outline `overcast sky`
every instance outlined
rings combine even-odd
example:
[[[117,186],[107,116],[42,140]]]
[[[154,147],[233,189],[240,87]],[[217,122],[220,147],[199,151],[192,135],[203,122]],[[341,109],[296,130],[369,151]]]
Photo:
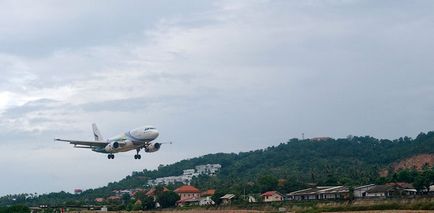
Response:
[[[0,183],[0,195],[27,192],[45,193],[54,191],[95,188],[119,180],[134,171],[139,171],[210,153],[247,151],[278,144],[305,133],[306,137],[327,136],[338,138],[351,134],[393,139],[403,136],[415,137],[419,132],[434,130],[434,1],[302,0],[190,1],[28,1],[0,0],[0,128],[1,143],[0,170],[3,174]],[[166,145],[158,152],[150,154],[143,153],[141,160],[133,160],[134,152],[117,154],[115,160],[107,160],[105,155],[81,149],[74,149],[69,144],[52,142],[55,137],[92,140],[91,125],[97,123],[103,135],[109,137],[139,126],[152,124],[160,130],[159,142],[173,141],[173,145]]]

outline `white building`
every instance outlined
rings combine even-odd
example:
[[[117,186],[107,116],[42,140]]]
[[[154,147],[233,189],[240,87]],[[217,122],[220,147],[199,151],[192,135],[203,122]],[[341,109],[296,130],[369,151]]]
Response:
[[[148,180],[148,185],[152,186],[159,185],[166,185],[173,184],[177,183],[190,184],[191,181],[193,177],[196,177],[202,174],[203,175],[210,175],[210,176],[214,175],[221,169],[221,165],[219,164],[209,164],[205,165],[199,165],[194,168],[196,169],[189,169],[183,170],[183,174],[179,176],[173,176],[157,178],[153,180]]]
[[[367,196],[367,191],[375,187],[375,184],[368,184],[370,185],[358,186],[360,187],[355,187],[353,193],[354,198],[363,198]]]
[[[204,165],[199,165],[195,167],[196,170],[198,174],[200,174],[212,176],[216,175],[217,172],[221,169],[221,165],[219,164],[208,164]]]
[[[316,186],[318,187],[304,189],[289,193],[287,196],[289,200],[314,200],[333,199],[343,199],[347,197],[348,197],[349,190],[347,187],[343,186]]]

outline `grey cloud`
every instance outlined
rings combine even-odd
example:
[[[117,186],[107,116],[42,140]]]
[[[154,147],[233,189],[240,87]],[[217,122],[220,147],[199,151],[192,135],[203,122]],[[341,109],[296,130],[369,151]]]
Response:
[[[83,47],[104,45],[107,43],[115,43],[130,39],[132,37],[142,36],[144,30],[154,27],[155,23],[164,18],[175,18],[196,11],[205,10],[211,6],[209,1],[193,1],[188,4],[172,1],[145,2],[141,1],[132,0],[127,2],[110,1],[101,3],[83,1],[65,2],[42,1],[36,4],[30,1],[23,3],[16,3],[12,1],[5,1],[0,4],[0,13],[4,14],[2,19],[7,20],[0,22],[0,32],[5,36],[0,36],[0,52],[7,52],[16,55],[22,55],[34,57],[46,56],[59,49],[74,49]],[[20,10],[23,13],[29,12],[27,14],[20,14]],[[18,11],[15,15],[12,11]]]
[[[432,11],[434,4],[430,1],[311,1],[226,1],[215,3],[207,2],[193,9],[171,5],[153,7],[153,18],[146,20],[142,13],[143,4],[113,24],[113,32],[106,24],[105,19],[112,21],[127,11],[121,5],[118,10],[104,8],[94,14],[90,8],[81,18],[71,20],[71,29],[66,30],[67,36],[47,26],[41,36],[27,42],[47,44],[47,49],[29,51],[19,45],[20,38],[2,52],[15,57],[5,61],[12,61],[14,66],[1,66],[9,77],[32,74],[32,78],[24,82],[4,84],[3,89],[16,92],[20,95],[37,96],[44,92],[43,99],[7,109],[2,115],[2,120],[11,120],[11,129],[2,128],[1,136],[10,139],[20,136],[20,142],[38,147],[34,137],[41,143],[57,135],[74,138],[91,138],[89,123],[98,122],[104,135],[111,136],[138,125],[155,124],[161,132],[160,141],[175,141],[174,145],[159,152],[157,157],[151,156],[144,166],[139,162],[131,162],[128,154],[122,155],[115,164],[123,165],[122,175],[107,169],[94,176],[102,181],[129,174],[133,169],[154,168],[160,164],[217,151],[233,152],[261,148],[283,142],[292,137],[300,137],[302,132],[308,137],[321,136],[344,137],[349,134],[393,138],[404,136],[414,136],[421,131],[431,130],[434,125],[432,109],[434,105],[432,97],[434,75],[432,71],[433,39],[434,32]],[[44,161],[54,156],[60,159],[58,163],[69,163],[76,159],[87,159],[97,169],[103,157],[90,153],[56,147],[62,151],[46,154],[53,149],[42,146],[38,152],[32,150],[25,153],[36,153],[35,161]],[[76,173],[69,171],[59,175],[65,182],[46,186],[53,190],[77,187],[69,179],[79,178],[77,174],[87,171],[79,167]],[[55,91],[63,86],[67,87],[65,97],[60,97]],[[16,150],[16,146],[4,145],[5,152]],[[81,179],[78,184],[92,186]],[[37,52],[49,53],[35,58]],[[60,36],[55,42],[49,39],[53,36]],[[0,184],[10,192],[15,189]],[[160,12],[160,8],[168,6],[167,10]],[[89,23],[82,21],[90,16]],[[34,29],[29,29],[29,34],[34,33]],[[170,11],[178,11],[174,16]]]
[[[58,106],[60,102],[55,100],[47,99],[38,99],[40,100],[32,101],[28,102],[21,106],[16,107],[8,109],[6,112],[4,112],[2,116],[11,117],[16,117],[24,115],[25,113],[37,111],[44,109],[56,107],[58,107]]]

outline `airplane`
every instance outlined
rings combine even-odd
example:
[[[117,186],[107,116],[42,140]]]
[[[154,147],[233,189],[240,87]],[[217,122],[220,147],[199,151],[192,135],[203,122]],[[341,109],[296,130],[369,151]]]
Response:
[[[100,132],[95,123],[91,125],[95,139],[94,141],[70,140],[57,138],[53,140],[63,142],[68,142],[74,145],[74,148],[86,148],[90,149],[95,152],[107,154],[107,159],[114,159],[114,153],[122,152],[126,152],[132,150],[136,150],[137,154],[134,155],[134,159],[141,159],[141,155],[139,153],[142,148],[145,152],[149,153],[158,151],[163,143],[151,143],[160,135],[157,129],[151,126],[140,127],[106,140],[104,140]]]

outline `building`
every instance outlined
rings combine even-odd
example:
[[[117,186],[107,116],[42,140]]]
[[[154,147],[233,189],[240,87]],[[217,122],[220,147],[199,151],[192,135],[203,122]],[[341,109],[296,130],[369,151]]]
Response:
[[[416,195],[417,191],[413,186],[411,183],[401,182],[394,182],[392,183],[386,183],[387,186],[391,186],[394,188],[394,192],[393,196],[412,196]]]
[[[213,189],[209,189],[201,193],[201,198],[199,204],[200,206],[213,205],[216,203],[210,198],[215,194],[215,191],[217,190]]]
[[[201,193],[200,193],[199,189],[196,188],[192,186],[188,185],[184,185],[174,190],[174,192],[178,194],[180,196],[180,200],[184,200],[192,198],[200,198]]]
[[[375,187],[375,184],[368,184],[370,185],[358,186],[360,187],[355,187],[353,193],[354,198],[362,198],[366,197],[366,192],[372,188]]]
[[[393,183],[387,183],[384,185],[376,185],[367,191],[366,192],[366,197],[373,198],[378,198],[397,197],[402,197],[415,196],[417,192],[417,191],[413,186],[412,184],[403,182],[395,182]]]
[[[182,200],[178,200],[176,203],[176,205],[180,207],[185,206],[187,206],[200,205],[201,199],[202,198],[198,198],[194,197],[192,198],[190,198]]]
[[[270,191],[266,192],[260,195],[263,197],[263,201],[266,202],[271,202],[282,201],[284,200],[284,196],[278,192],[276,191]]]
[[[216,203],[210,198],[212,197],[201,197],[199,201],[199,205],[202,206],[206,206],[213,205]]]
[[[212,176],[216,174],[221,168],[221,164],[207,164],[205,165],[199,165],[194,168],[196,169],[189,169],[183,170],[183,174],[179,176],[172,176],[157,178],[152,180],[148,180],[147,184],[150,186],[162,185],[166,185],[178,183],[182,183],[188,185],[190,184],[192,178],[201,175],[207,175]]]
[[[318,187],[309,188],[289,193],[287,196],[289,200],[317,200],[336,199],[347,199],[349,196],[349,190],[347,187],[343,186],[316,186]]]
[[[223,196],[220,198],[222,200],[222,204],[226,205],[230,204],[235,197],[235,195],[233,194],[227,194]]]
[[[393,193],[394,190],[392,186],[382,185],[376,185],[370,189],[366,191],[366,197],[371,198],[378,198],[382,197],[383,198],[387,197],[391,197]]]
[[[199,165],[195,167],[197,173],[201,175],[207,175],[212,176],[216,175],[217,172],[221,169],[221,165],[219,164],[208,164],[204,165]]]
[[[81,194],[83,192],[82,189],[74,189],[74,194]]]

